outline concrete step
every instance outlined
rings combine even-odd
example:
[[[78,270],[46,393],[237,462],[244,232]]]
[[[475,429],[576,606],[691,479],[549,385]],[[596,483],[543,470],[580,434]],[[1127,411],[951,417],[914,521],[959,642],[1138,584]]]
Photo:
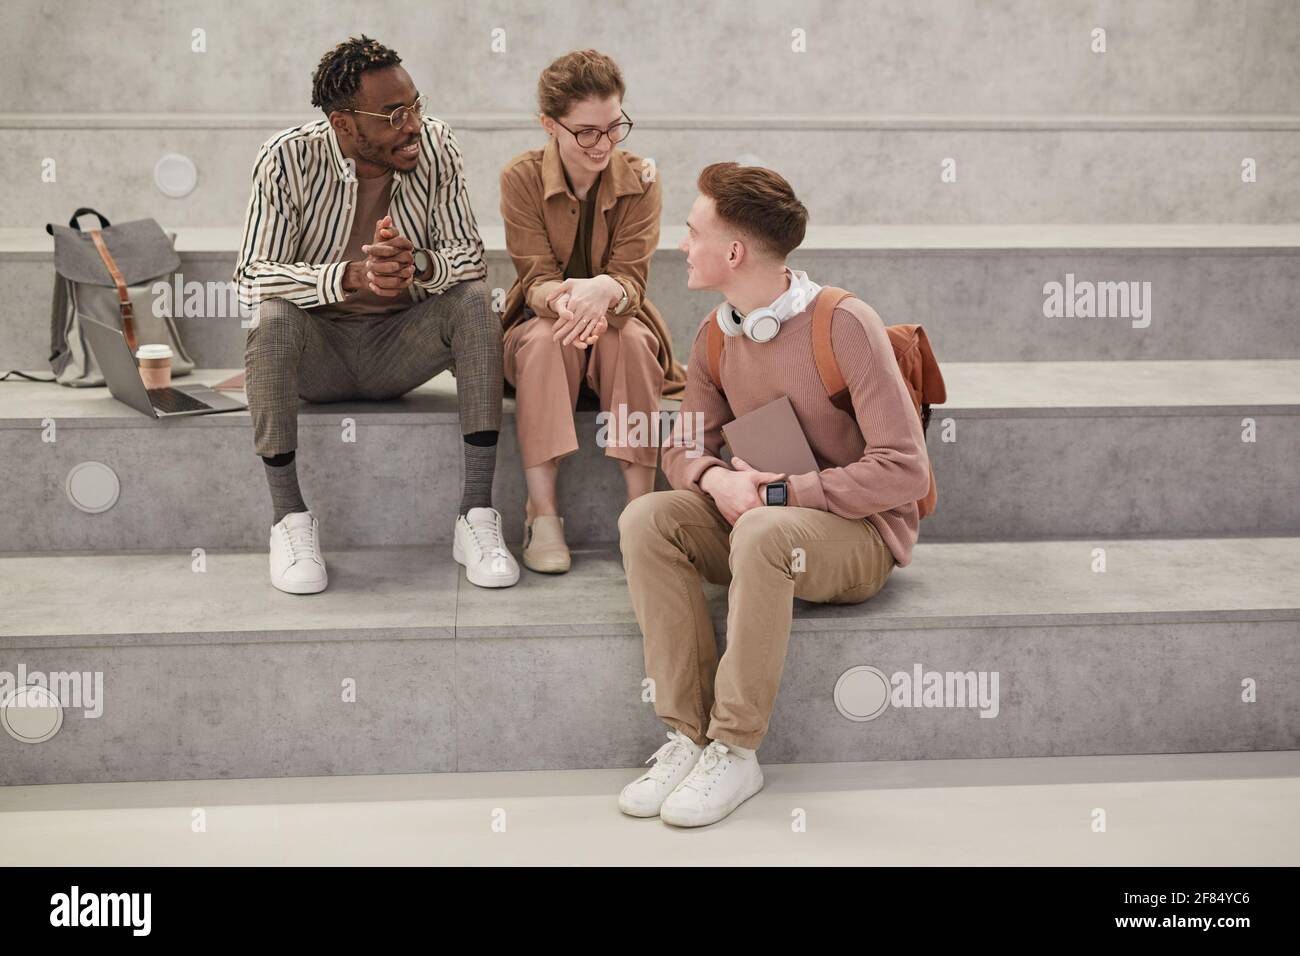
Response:
[[[939,489],[939,509],[921,524],[925,541],[1023,540],[1094,536],[1297,535],[1300,526],[1300,360],[1234,362],[1028,363],[944,363],[950,403],[935,408],[927,441]],[[104,389],[72,390],[46,383],[0,382],[0,455],[8,464],[0,498],[0,551],[265,548],[269,500],[247,412],[157,422],[118,403]],[[298,471],[306,499],[321,519],[327,548],[448,543],[460,491],[461,445],[453,377],[444,373],[400,401],[302,406]],[[588,406],[577,414],[580,451],[561,469],[561,503],[571,544],[614,539],[624,494],[621,477],[596,445],[596,413]],[[507,399],[494,495],[512,542],[521,538],[525,492],[516,443],[513,399]],[[121,484],[116,506],[95,515],[74,508],[64,490],[68,474],[86,460],[108,464]],[[216,383],[235,369],[195,372],[195,381]],[[355,421],[355,442],[344,441],[344,421]]]
[[[81,672],[101,693],[67,700],[58,734],[38,745],[0,736],[0,784],[21,784],[376,773],[632,767],[662,742],[661,725],[641,696],[642,648],[616,547],[606,544],[580,548],[568,576],[525,573],[516,588],[487,591],[469,585],[444,548],[329,549],[331,588],[319,596],[289,597],[270,588],[263,552],[206,551],[201,569],[189,549],[135,553],[0,556],[0,662],[11,675]],[[798,603],[780,694],[762,754],[768,763],[1275,750],[1300,748],[1300,538],[1121,539],[1098,535],[1081,541],[918,545],[911,566],[896,572],[880,595],[855,607]],[[955,696],[915,700],[900,688],[916,671],[970,675],[985,692],[981,706],[961,705]],[[871,697],[872,667],[899,689],[888,705]],[[724,635],[725,590],[707,586],[718,635]],[[1096,570],[1096,548],[1105,548],[1105,572]]]
[[[1120,226],[1059,225],[1027,226],[990,225],[813,227],[793,262],[821,283],[849,288],[871,303],[888,324],[924,323],[941,362],[1055,361],[1300,358],[1300,322],[1295,321],[1295,302],[1300,299],[1300,225],[1179,226],[1136,224]],[[200,365],[217,368],[242,365],[245,335],[234,303],[225,308],[239,234],[237,229],[177,229],[182,283],[207,284],[178,321],[183,339]],[[0,282],[11,294],[0,308],[0,365],[4,368],[42,368],[48,359],[50,296],[53,281],[52,240],[39,229],[0,230]],[[685,358],[701,321],[719,301],[718,295],[686,289],[684,257],[676,248],[685,227],[666,221],[651,273],[649,293],[671,328],[677,353]],[[1047,283],[1082,289],[1084,283],[1132,283],[1140,296],[1107,317],[1046,317]],[[485,227],[490,287],[505,290],[516,274],[504,250],[504,231]]]
[[[1282,223],[1294,220],[1300,199],[1300,115],[1166,116],[1009,116],[857,115],[650,116],[629,105],[638,123],[625,148],[654,162],[664,187],[664,219],[683,223],[695,196],[698,172],[709,163],[732,160],[774,168],[788,178],[817,224],[1004,223]],[[32,227],[65,220],[77,206],[94,205],[116,222],[152,216],[180,226],[239,225],[248,204],[251,166],[260,146],[280,130],[320,116],[304,113],[280,117],[174,116],[0,114],[7,163],[30,176],[31,188],[12,190],[0,207],[0,227]],[[498,175],[510,158],[546,143],[534,120],[525,114],[462,116],[439,113],[456,131],[475,217],[483,225],[501,224]],[[197,186],[184,198],[166,197],[154,184],[154,168],[162,156],[180,153],[197,166]],[[1249,157],[1259,171],[1256,182],[1242,183],[1242,162]],[[47,182],[51,159],[56,178]]]

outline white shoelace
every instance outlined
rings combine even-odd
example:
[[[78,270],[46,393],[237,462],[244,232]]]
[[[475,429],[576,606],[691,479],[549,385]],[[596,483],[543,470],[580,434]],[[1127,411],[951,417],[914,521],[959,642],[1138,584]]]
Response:
[[[288,546],[291,564],[304,557],[316,561],[315,542],[315,521],[308,523],[294,526],[292,530],[284,525],[280,526]]]
[[[501,533],[499,513],[495,519],[480,519],[476,522],[471,522],[466,516],[466,522],[480,551],[485,555],[492,554],[508,556],[508,552],[504,545]]]
[[[661,746],[645,763],[655,762],[654,766],[648,771],[645,776],[657,782],[664,782],[669,774],[675,770],[678,757],[682,755],[688,755],[689,751],[683,742],[683,738],[672,732],[668,732],[668,742]]]
[[[681,786],[699,791],[706,789],[712,785],[718,774],[728,766],[729,762],[722,759],[723,755],[730,753],[729,747],[718,741],[712,741],[701,755],[699,760]]]

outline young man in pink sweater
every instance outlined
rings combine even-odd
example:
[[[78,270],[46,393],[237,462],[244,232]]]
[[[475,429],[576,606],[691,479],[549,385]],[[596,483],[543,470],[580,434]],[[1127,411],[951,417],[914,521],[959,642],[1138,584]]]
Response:
[[[646,674],[653,682],[656,712],[671,729],[650,770],[623,789],[618,803],[623,812],[681,826],[701,826],[721,820],[764,785],[755,752],[767,731],[789,640],[794,597],[813,602],[859,603],[879,592],[893,568],[909,564],[919,521],[917,501],[929,490],[929,462],[923,432],[880,316],[863,301],[849,297],[833,312],[831,344],[852,396],[853,416],[832,405],[817,371],[811,337],[812,308],[820,287],[784,262],[803,240],[808,213],[783,177],[767,169],[720,162],[702,170],[684,242],[690,288],[716,290],[727,300],[697,331],[688,365],[687,388],[672,440],[661,459],[672,489],[634,499],[619,517],[621,548],[633,606],[644,637]],[[760,472],[737,458],[721,460],[721,426],[784,395],[789,398],[820,470],[794,475]],[[725,653],[719,657],[701,578],[729,586]],[[718,382],[710,375],[706,325],[713,320],[725,334]],[[687,427],[702,416],[702,431]]]

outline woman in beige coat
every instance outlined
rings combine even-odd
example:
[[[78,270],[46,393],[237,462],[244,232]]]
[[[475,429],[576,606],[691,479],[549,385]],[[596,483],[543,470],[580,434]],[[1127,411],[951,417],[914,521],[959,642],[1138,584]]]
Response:
[[[558,461],[579,449],[573,414],[582,381],[598,396],[601,410],[610,414],[606,455],[619,462],[630,500],[653,489],[657,461],[660,397],[681,397],[686,371],[674,360],[669,329],[646,295],[648,269],[658,244],[662,194],[653,164],[616,147],[628,136],[632,124],[621,108],[625,87],[618,67],[609,57],[588,49],[561,56],[543,72],[539,82],[540,123],[548,136],[547,145],[512,158],[501,174],[501,204],[507,247],[517,272],[503,311],[505,376],[516,392],[516,425],[528,492],[523,563],[534,571],[566,572],[571,564],[557,502]],[[641,414],[654,424],[649,441],[627,442],[615,426],[636,420]]]

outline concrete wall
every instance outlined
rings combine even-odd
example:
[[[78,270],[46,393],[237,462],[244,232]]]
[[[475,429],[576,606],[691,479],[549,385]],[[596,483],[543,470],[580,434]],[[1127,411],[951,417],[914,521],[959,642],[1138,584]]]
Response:
[[[844,113],[973,114],[1300,113],[1300,5],[1288,0],[1085,2],[1075,0],[853,0],[809,2],[718,0],[556,0],[542,4],[483,0],[389,0],[382,4],[302,0],[131,0],[6,0],[6,55],[0,59],[0,88],[8,92],[3,110],[27,112],[309,112],[310,76],[322,53],[343,37],[364,31],[398,50],[439,113],[530,112],[537,74],[550,59],[570,49],[592,45],[616,57],[629,79],[629,113],[834,115]],[[1090,52],[1090,31],[1097,26],[1108,30],[1107,54]],[[206,30],[207,53],[191,53],[191,31]],[[791,33],[806,30],[807,53],[791,52]],[[491,51],[491,30],[505,30],[506,52]]]
[[[472,200],[481,224],[499,223],[496,173],[511,155],[544,142],[534,118],[536,77],[551,58],[591,45],[616,57],[628,79],[627,111],[639,123],[627,148],[657,160],[665,182],[665,221],[679,223],[694,196],[694,175],[706,162],[740,158],[782,170],[802,194],[816,224],[918,223],[1207,222],[1273,223],[1294,220],[1300,201],[1300,3],[1283,0],[1084,2],[1077,0],[869,0],[862,2],[559,0],[547,3],[392,0],[383,4],[234,0],[6,0],[0,67],[0,164],[12,184],[38,187],[0,191],[0,228],[38,228],[87,203],[121,220],[150,215],[171,226],[227,226],[241,223],[255,147],[277,130],[320,115],[310,107],[311,75],[322,54],[346,36],[365,32],[396,48],[437,115],[454,124],[464,147]],[[199,166],[199,188],[183,199],[167,198],[153,186],[152,169],[159,156],[175,150]],[[938,170],[945,156],[959,161],[959,184],[941,184]],[[1259,181],[1243,189],[1239,164],[1249,155],[1259,164]],[[1106,52],[1093,52],[1092,30],[1106,30]],[[45,160],[57,160],[57,182],[40,178]]]

